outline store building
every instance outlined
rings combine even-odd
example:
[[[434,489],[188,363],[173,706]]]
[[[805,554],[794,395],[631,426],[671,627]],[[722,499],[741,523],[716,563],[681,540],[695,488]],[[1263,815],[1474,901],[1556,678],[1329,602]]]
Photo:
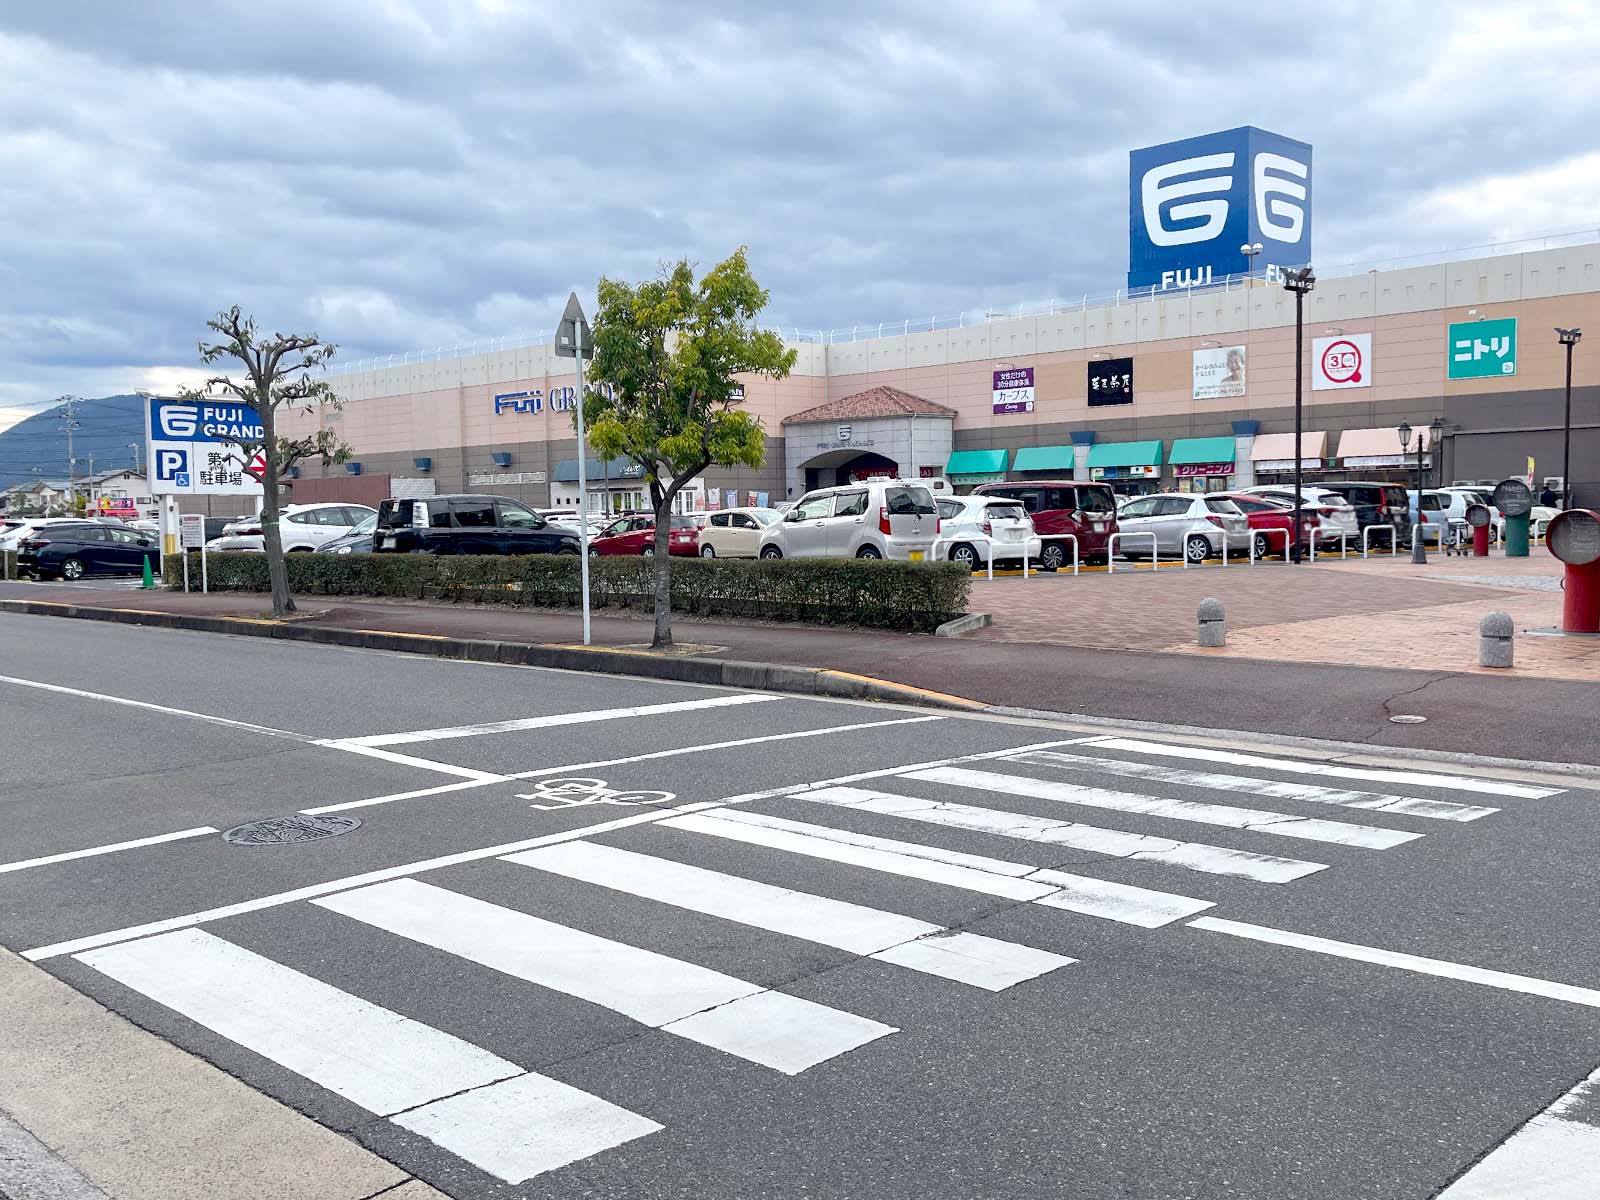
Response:
[[[772,502],[795,499],[808,488],[880,475],[947,478],[958,492],[994,479],[1101,478],[1123,493],[1159,489],[1214,490],[1293,478],[1295,303],[1283,287],[1255,277],[1201,290],[1053,306],[1039,313],[922,331],[908,324],[880,338],[796,341],[797,365],[786,380],[746,379],[744,405],[767,430],[765,463],[758,469],[711,469],[689,485],[683,503],[707,506],[764,495]],[[1415,479],[1416,441],[1403,453],[1395,428],[1445,422],[1440,445],[1423,448],[1429,481],[1496,480],[1534,470],[1536,487],[1560,475],[1565,356],[1552,327],[1600,328],[1600,244],[1590,243],[1436,265],[1321,277],[1305,304],[1302,468],[1310,478]],[[333,377],[345,410],[292,420],[290,433],[319,420],[349,443],[372,488],[494,491],[539,506],[574,503],[577,450],[571,417],[572,367],[545,345],[351,371]],[[1600,336],[1599,331],[1575,355],[1572,450],[1574,486],[1600,486]],[[646,495],[641,480],[602,465],[598,488],[610,508],[638,506]],[[306,465],[305,481],[349,470]]]

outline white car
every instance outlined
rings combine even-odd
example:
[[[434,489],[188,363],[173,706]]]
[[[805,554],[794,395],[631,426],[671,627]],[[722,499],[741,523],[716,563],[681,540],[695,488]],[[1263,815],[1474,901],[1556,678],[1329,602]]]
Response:
[[[363,505],[331,502],[286,505],[281,511],[279,527],[284,552],[310,552],[331,541],[345,536],[369,517],[376,517],[376,510]],[[207,549],[260,551],[265,548],[259,515],[230,522],[224,526],[221,535],[207,544]]]
[[[1351,546],[1358,546],[1361,535],[1357,512],[1352,504],[1342,495],[1324,488],[1308,485],[1302,488],[1302,511],[1316,515],[1316,523],[1314,535],[1319,546],[1339,543],[1342,534]],[[1267,497],[1284,501],[1293,509],[1295,496],[1294,489],[1291,485],[1257,485],[1239,489],[1243,494]],[[1383,544],[1380,539],[1374,538],[1374,544]]]
[[[1194,493],[1166,493],[1136,497],[1126,502],[1118,511],[1118,534],[1154,534],[1156,552],[1183,556],[1190,562],[1201,562],[1212,557],[1221,557],[1225,546],[1229,553],[1249,554],[1250,536],[1247,517],[1231,500]],[[1146,556],[1151,544],[1145,537],[1118,537],[1117,548],[1122,557]]]
[[[972,571],[994,562],[1027,560],[1038,565],[1043,545],[1020,501],[1000,496],[972,495],[939,498],[936,502],[940,519],[940,531],[934,545],[933,558],[959,563]]]
[[[746,507],[714,511],[707,514],[707,522],[699,529],[699,555],[704,558],[753,558],[759,555],[761,533],[782,519],[782,514],[775,509]]]
[[[789,557],[844,557],[922,561],[929,559],[940,527],[933,492],[919,480],[872,480],[808,492],[777,522],[763,530],[759,544],[759,557],[770,559]]]

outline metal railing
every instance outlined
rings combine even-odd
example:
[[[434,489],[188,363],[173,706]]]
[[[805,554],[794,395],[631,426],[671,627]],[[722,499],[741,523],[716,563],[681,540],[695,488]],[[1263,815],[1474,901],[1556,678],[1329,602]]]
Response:
[[[1388,542],[1391,554],[1395,553],[1398,545],[1398,527],[1393,523],[1385,525],[1374,523],[1363,528],[1361,532],[1362,558],[1367,559],[1370,555],[1370,536],[1375,531],[1385,531],[1388,535]]]
[[[1256,564],[1258,557],[1256,550],[1256,539],[1258,535],[1264,537],[1270,554],[1271,544],[1271,534],[1282,534],[1284,541],[1283,557],[1286,563],[1290,561],[1290,530],[1281,528],[1264,528],[1251,531],[1249,561],[1252,566]]]
[[[1147,537],[1151,539],[1152,552],[1151,561],[1151,570],[1159,569],[1159,546],[1156,533],[1148,531],[1140,531],[1126,532],[1119,531],[1109,536],[1107,544],[1107,574],[1114,573],[1115,567],[1116,544],[1119,538]]]

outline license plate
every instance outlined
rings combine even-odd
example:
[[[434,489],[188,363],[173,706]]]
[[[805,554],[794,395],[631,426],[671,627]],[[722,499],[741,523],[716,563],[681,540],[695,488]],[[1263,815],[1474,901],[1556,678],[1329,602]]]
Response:
[[[914,562],[919,562],[924,560],[924,552],[913,550],[908,553],[908,560]]]

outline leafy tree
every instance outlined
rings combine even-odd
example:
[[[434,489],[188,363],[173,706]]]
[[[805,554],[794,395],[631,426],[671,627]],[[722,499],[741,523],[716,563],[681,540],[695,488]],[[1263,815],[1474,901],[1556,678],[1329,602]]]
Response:
[[[652,646],[671,646],[669,533],[673,498],[695,477],[711,465],[760,467],[766,446],[758,419],[737,407],[735,375],[751,373],[778,380],[788,375],[797,357],[775,333],[757,328],[754,322],[770,298],[751,275],[743,246],[696,282],[693,266],[684,259],[663,270],[658,278],[635,285],[603,278],[599,283],[592,374],[597,387],[582,398],[589,443],[602,458],[623,456],[642,466],[654,513],[655,626]]]
[[[277,434],[279,414],[294,412],[311,413],[323,405],[338,410],[343,406],[328,382],[317,375],[337,350],[313,333],[259,335],[254,319],[242,316],[237,304],[206,323],[222,340],[198,343],[201,361],[208,366],[225,359],[238,360],[248,377],[242,383],[227,376],[213,376],[197,388],[182,388],[180,398],[193,402],[229,399],[252,405],[260,415],[262,439],[241,444],[243,470],[260,451],[264,460],[261,526],[271,588],[273,617],[281,618],[296,608],[288,586],[280,529],[280,482],[288,468],[313,456],[333,465],[347,460],[352,452],[331,430],[321,429],[296,439]]]

